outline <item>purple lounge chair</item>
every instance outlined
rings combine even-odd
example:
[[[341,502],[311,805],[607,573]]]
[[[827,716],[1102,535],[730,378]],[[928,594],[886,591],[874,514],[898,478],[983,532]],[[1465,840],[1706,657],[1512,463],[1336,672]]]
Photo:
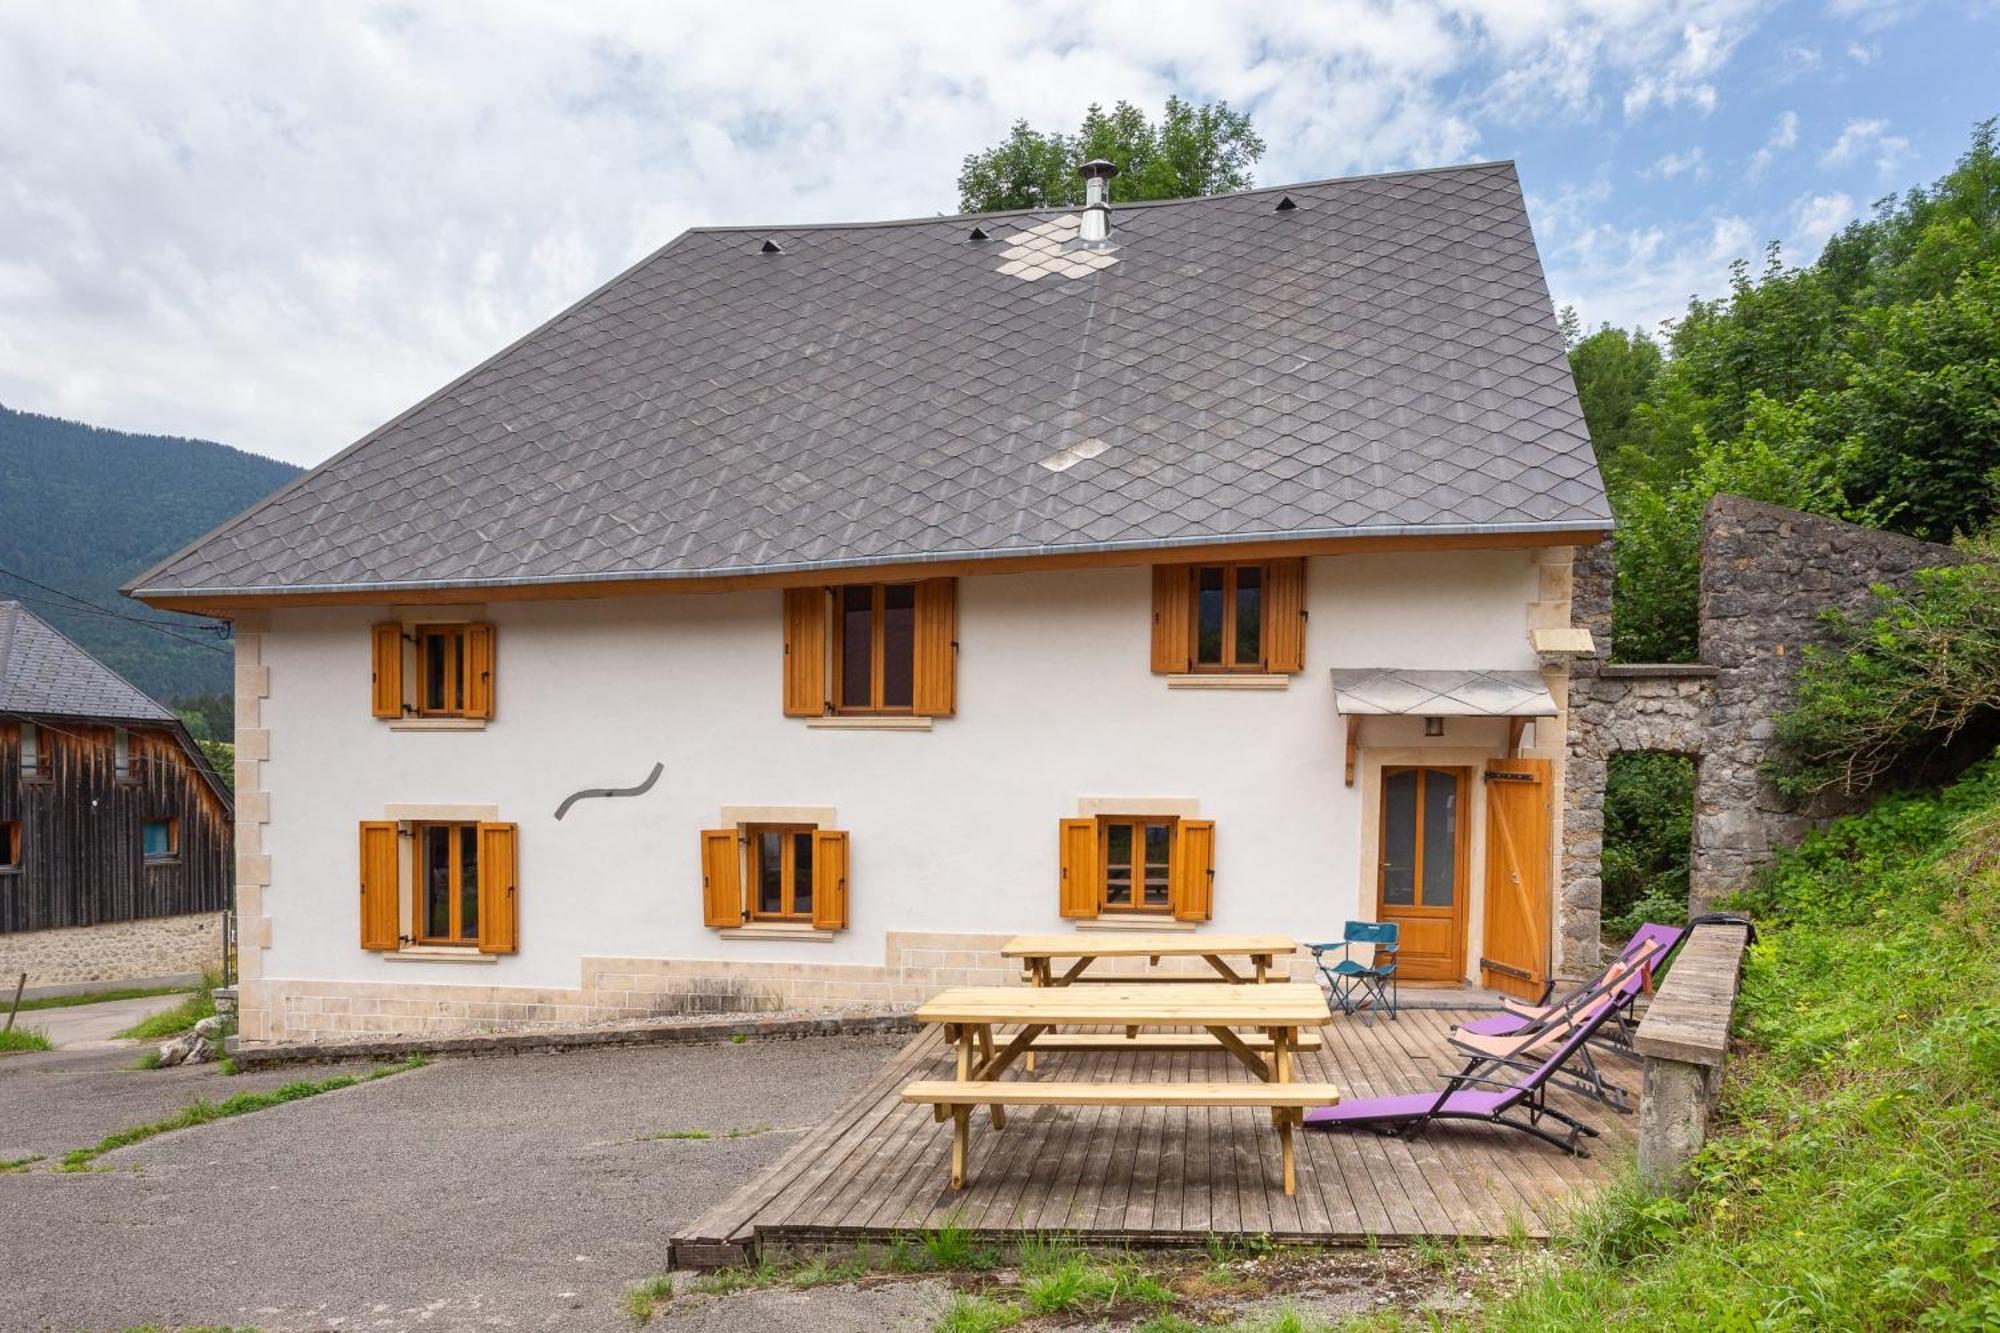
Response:
[[[1458,1025],[1454,1030],[1475,1036],[1494,1037],[1514,1036],[1549,1021],[1551,1017],[1573,1013],[1591,1000],[1602,989],[1613,967],[1631,959],[1650,944],[1655,945],[1645,966],[1624,977],[1619,985],[1627,1002],[1620,1006],[1613,1027],[1601,1040],[1610,1045],[1629,1049],[1632,1027],[1629,1016],[1632,1005],[1641,989],[1650,988],[1652,976],[1667,959],[1686,934],[1685,929],[1645,922],[1626,944],[1618,956],[1594,977],[1561,999],[1534,1006],[1508,1001],[1506,1012]]]
[[[1441,1091],[1362,1099],[1307,1111],[1303,1121],[1306,1128],[1333,1129],[1367,1128],[1393,1137],[1419,1134],[1434,1120],[1456,1119],[1490,1123],[1520,1130],[1582,1158],[1590,1155],[1580,1142],[1583,1137],[1599,1137],[1599,1131],[1547,1105],[1546,1088],[1560,1067],[1579,1052],[1610,1015],[1614,1006],[1600,1003],[1541,1064],[1510,1085],[1464,1072],[1451,1077]],[[1567,1128],[1563,1134],[1544,1127],[1548,1121]],[[1492,1085],[1491,1091],[1476,1085]]]

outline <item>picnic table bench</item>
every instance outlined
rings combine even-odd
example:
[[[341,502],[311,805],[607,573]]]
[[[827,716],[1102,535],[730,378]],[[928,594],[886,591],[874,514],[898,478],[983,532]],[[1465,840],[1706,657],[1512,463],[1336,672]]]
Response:
[[[1009,1105],[1269,1107],[1280,1137],[1285,1193],[1295,1192],[1293,1133],[1307,1108],[1337,1104],[1341,1093],[1334,1085],[1297,1082],[1294,1056],[1307,1029],[1331,1022],[1331,1013],[1318,987],[1298,984],[1232,985],[1184,983],[1083,989],[1065,986],[952,988],[937,995],[917,1009],[918,1022],[941,1024],[956,1056],[956,1079],[913,1081],[901,1091],[904,1102],[931,1104],[936,1120],[953,1122],[951,1184],[957,1190],[966,1186],[971,1110],[986,1104],[995,1129],[1004,1129]],[[1256,1083],[1120,1081],[997,1081],[1018,1058],[1038,1048],[1062,1027],[1191,1028],[1199,1031],[1173,1034],[1184,1040],[1204,1038],[1203,1048],[1234,1056],[1258,1077]],[[994,1034],[1001,1024],[1017,1028],[1003,1043]],[[1235,1029],[1253,1029],[1261,1039],[1254,1043]]]
[[[1085,975],[1091,964],[1103,959],[1146,958],[1155,966],[1164,957],[1198,957],[1204,959],[1221,980],[1233,983],[1268,982],[1275,959],[1295,954],[1298,944],[1288,936],[1273,934],[1225,934],[1161,933],[1025,935],[1010,940],[1001,950],[1002,956],[1022,959],[1027,984],[1044,987],[1070,985],[1080,981],[1110,984],[1185,984],[1191,979],[1184,976],[1150,977]],[[1228,958],[1248,958],[1251,975],[1245,976],[1229,965]],[[1054,968],[1055,959],[1076,960],[1059,974]]]

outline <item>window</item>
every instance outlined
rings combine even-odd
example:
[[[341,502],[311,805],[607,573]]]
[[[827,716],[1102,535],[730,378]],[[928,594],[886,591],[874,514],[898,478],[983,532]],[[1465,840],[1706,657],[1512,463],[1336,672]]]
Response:
[[[706,830],[700,835],[704,923],[713,928],[733,928],[751,924],[804,926],[823,931],[844,930],[848,923],[848,833],[804,824],[745,824],[734,827]]]
[[[419,717],[485,719],[493,717],[495,689],[495,632],[491,624],[467,623],[417,625],[407,630],[398,622],[374,625],[372,632],[371,712],[377,717],[398,718],[413,714]]]
[[[1063,820],[1060,832],[1060,912],[1068,918],[1151,914],[1195,921],[1211,919],[1214,869],[1214,824],[1208,820],[1156,815],[1138,816],[1117,815]]]
[[[114,728],[113,743],[114,779],[119,782],[130,782],[135,780],[135,771],[132,758],[130,733],[124,728]]]
[[[166,861],[178,857],[180,851],[179,838],[179,820],[174,818],[145,819],[142,823],[142,854],[146,861]]]
[[[20,821],[0,821],[0,872],[18,870],[22,863],[22,827]]]
[[[479,937],[479,880],[478,825],[469,823],[457,824],[421,824],[416,827],[417,853],[417,924],[414,936],[423,944],[477,944]]]
[[[361,948],[393,952],[408,944],[465,948],[474,945],[482,954],[516,953],[518,943],[517,824],[478,822],[399,822],[386,820],[361,823],[359,864]]]
[[[1161,673],[1290,673],[1304,669],[1304,560],[1285,559],[1264,562],[1155,566],[1154,579],[1153,671]]]
[[[911,583],[865,584],[787,589],[783,598],[784,662],[784,712],[790,716],[946,716],[955,712],[956,580],[930,579]]]
[[[52,746],[53,735],[32,722],[22,722],[19,729],[20,743],[20,771],[23,781],[47,781],[52,778],[53,760]]]

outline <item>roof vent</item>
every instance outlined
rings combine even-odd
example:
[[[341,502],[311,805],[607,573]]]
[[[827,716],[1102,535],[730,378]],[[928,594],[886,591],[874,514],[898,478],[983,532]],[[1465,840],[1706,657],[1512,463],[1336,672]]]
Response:
[[[1079,238],[1087,245],[1108,246],[1111,230],[1111,212],[1108,200],[1108,182],[1118,174],[1118,168],[1109,160],[1093,159],[1082,164],[1078,170],[1086,184],[1086,200],[1080,223]]]
[[[975,226],[968,235],[968,240],[973,241],[983,241],[989,239],[989,234],[982,226]]]
[[[782,248],[775,240],[766,239],[761,246],[760,253],[770,255],[784,253]]]
[[[1274,212],[1285,212],[1295,210],[1300,206],[1287,194],[1275,205]]]

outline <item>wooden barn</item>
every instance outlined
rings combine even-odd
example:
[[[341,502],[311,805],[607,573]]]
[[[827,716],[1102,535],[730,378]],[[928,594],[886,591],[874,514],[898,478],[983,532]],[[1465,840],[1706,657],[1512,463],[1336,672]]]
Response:
[[[106,981],[186,977],[220,965],[231,887],[232,809],[229,791],[176,716],[17,602],[0,600],[0,973],[10,984],[23,972],[35,990]]]

